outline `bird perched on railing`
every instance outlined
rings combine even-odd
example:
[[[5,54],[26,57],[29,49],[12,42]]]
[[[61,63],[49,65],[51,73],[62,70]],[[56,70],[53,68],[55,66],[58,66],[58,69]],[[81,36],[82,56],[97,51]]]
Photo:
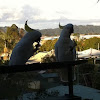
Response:
[[[76,43],[70,39],[71,32],[72,34],[74,30],[73,27],[73,25],[72,24],[68,24],[64,26],[61,26],[59,22],[59,28],[63,29],[58,40],[55,45],[55,51],[56,61],[58,62],[73,61],[75,60],[76,56],[76,48],[75,50]],[[67,69],[65,68],[66,69],[61,69],[61,77],[63,78],[63,74],[66,74],[67,73]],[[67,80],[67,77],[64,77],[66,78],[62,79],[63,80]]]
[[[74,30],[73,29],[73,25],[72,24],[68,24],[64,26],[61,26],[59,23],[59,27],[62,29],[63,29],[58,40],[55,45],[55,50],[56,60],[60,62],[67,61],[71,61],[75,60],[76,54],[75,55],[76,51],[75,48],[76,44],[74,40],[73,42],[70,38],[71,32],[72,34]]]
[[[25,29],[27,32],[21,40],[17,43],[12,52],[10,59],[9,65],[24,65],[28,60],[38,49],[40,45],[39,42],[40,42],[40,38],[42,35],[39,31],[32,29],[27,25],[27,20],[25,24]],[[36,42],[37,42],[37,44],[34,49],[33,47],[33,43]]]

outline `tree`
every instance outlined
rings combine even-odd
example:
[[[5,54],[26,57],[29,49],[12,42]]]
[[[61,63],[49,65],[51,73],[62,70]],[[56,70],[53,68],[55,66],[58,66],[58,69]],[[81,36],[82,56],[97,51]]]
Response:
[[[23,28],[22,27],[19,31],[19,35],[21,39],[24,35],[25,33],[25,32]]]
[[[7,34],[2,32],[0,32],[0,53],[2,53],[5,46],[5,45],[7,38]]]
[[[95,38],[86,39],[84,42],[84,49],[95,48],[93,49],[98,49],[98,42],[100,45],[100,38],[93,37]]]
[[[76,41],[77,44],[76,49],[77,51],[81,51],[91,48],[98,49],[98,44],[100,44],[100,38],[94,37],[95,38],[85,39],[87,40]]]
[[[14,23],[12,26],[7,28],[7,35],[9,35],[11,39],[15,39],[16,40],[17,39],[18,41],[19,37],[19,33],[18,28]]]
[[[19,40],[20,39],[19,35],[19,31],[17,26],[14,24],[12,26],[7,28],[7,34],[6,32],[7,37],[6,35],[7,43],[7,47],[12,50],[16,44]]]
[[[57,39],[53,39],[55,40],[48,40],[40,47],[39,51],[43,52],[44,51],[49,51],[55,48],[54,47],[54,46],[57,41]]]
[[[1,37],[0,39],[0,53],[2,53],[4,48],[4,41]]]

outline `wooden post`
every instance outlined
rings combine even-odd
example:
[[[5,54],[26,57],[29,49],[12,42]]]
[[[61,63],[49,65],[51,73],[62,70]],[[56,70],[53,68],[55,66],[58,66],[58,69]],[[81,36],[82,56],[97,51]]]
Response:
[[[69,92],[69,96],[72,97],[73,97],[73,77],[72,66],[69,66],[68,69],[68,80]]]

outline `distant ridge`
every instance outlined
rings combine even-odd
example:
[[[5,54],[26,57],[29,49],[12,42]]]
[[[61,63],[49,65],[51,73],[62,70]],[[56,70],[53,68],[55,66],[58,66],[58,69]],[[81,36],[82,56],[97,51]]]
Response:
[[[74,25],[74,33],[86,34],[90,33],[88,34],[99,34],[100,36],[100,26],[88,25]],[[50,36],[60,35],[61,31],[61,29],[57,28],[53,29],[43,29],[39,30],[43,35]],[[6,33],[7,29],[7,25],[6,27],[0,27],[0,32],[2,32]],[[19,29],[20,29],[20,28],[19,27]]]
[[[91,34],[100,34],[100,26],[88,25],[74,25],[74,33],[86,34],[90,33]],[[61,31],[61,29],[57,28],[53,29],[46,29],[40,30],[42,34],[43,33],[45,35],[49,35],[47,36],[54,35],[60,35]]]
[[[3,27],[0,27],[0,32],[6,33],[7,30],[7,26]]]

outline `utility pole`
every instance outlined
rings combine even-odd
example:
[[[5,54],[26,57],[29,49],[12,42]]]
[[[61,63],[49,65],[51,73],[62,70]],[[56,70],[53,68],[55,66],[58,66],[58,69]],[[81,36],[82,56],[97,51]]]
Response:
[[[99,49],[99,42],[98,44],[98,51]]]

